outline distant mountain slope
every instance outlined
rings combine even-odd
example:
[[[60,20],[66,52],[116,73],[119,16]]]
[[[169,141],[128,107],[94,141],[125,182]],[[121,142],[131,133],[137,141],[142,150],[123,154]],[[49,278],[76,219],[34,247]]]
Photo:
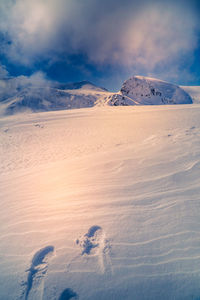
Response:
[[[93,107],[98,102],[102,103],[106,101],[107,97],[111,94],[105,89],[96,86],[91,83],[85,81],[71,84],[58,84],[54,86],[50,87],[48,86],[46,87],[30,86],[16,90],[16,92],[11,97],[9,93],[6,97],[1,97],[0,104],[0,115],[9,115],[17,113],[26,111],[35,112],[57,110],[73,109],[76,108]]]
[[[190,95],[193,101],[193,103],[200,103],[200,86],[181,86],[182,89]]]
[[[200,87],[185,87],[184,90],[177,86],[160,80],[138,76],[134,76],[124,82],[121,89],[118,93],[112,93],[87,81],[83,81],[75,83],[69,83],[65,84],[59,83],[52,83],[46,84],[41,82],[40,84],[28,84],[24,86],[13,79],[8,79],[4,82],[0,82],[2,87],[2,84],[6,84],[7,88],[0,89],[0,115],[10,115],[25,111],[34,112],[61,110],[107,105],[112,106],[121,106],[125,105],[129,106],[136,105],[152,105],[175,104],[188,104],[192,102],[192,98],[196,101],[197,95],[200,95]],[[191,99],[189,92],[193,95]],[[198,96],[199,101],[200,103],[200,96]]]
[[[82,81],[78,82],[70,83],[62,84],[62,83],[58,85],[58,88],[61,89],[74,90],[79,89],[83,89],[99,91],[107,91],[106,89],[95,85],[92,83],[88,81]]]
[[[124,82],[121,89],[119,93],[114,95],[109,99],[108,103],[111,105],[153,105],[174,104],[188,104],[192,103],[192,99],[188,93],[179,87],[170,83],[156,79],[146,77],[138,76],[134,76]]]

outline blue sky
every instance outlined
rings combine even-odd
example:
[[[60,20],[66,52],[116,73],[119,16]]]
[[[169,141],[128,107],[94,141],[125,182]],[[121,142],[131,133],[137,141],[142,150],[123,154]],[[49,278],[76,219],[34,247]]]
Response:
[[[0,0],[0,79],[12,76],[23,76],[28,77],[38,73],[44,78],[64,82],[70,82],[86,80],[115,91],[119,90],[122,82],[132,75],[141,75],[154,77],[183,85],[200,85],[200,1],[191,0],[186,1],[182,0],[167,1],[159,0],[140,1],[128,0],[22,0]]]

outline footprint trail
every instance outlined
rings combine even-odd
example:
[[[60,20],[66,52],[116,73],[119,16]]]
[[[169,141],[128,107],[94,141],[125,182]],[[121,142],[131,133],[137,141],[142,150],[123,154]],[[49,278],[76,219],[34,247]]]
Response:
[[[105,233],[101,227],[97,225],[93,225],[93,226],[89,228],[87,233],[81,238],[76,240],[76,243],[80,246],[82,250],[81,255],[96,256],[98,257],[98,261],[99,267],[101,273],[105,273],[105,271],[109,271],[113,274],[112,266],[109,254],[110,246],[108,241],[106,238]]]
[[[29,269],[28,270],[28,274],[27,278],[25,296],[25,300],[28,300],[29,295],[31,290],[33,286],[33,284],[36,278],[40,278],[40,281],[46,273],[48,268],[48,255],[54,251],[54,247],[52,246],[45,246],[47,247],[43,248],[36,252],[34,256],[33,257],[31,265]],[[46,260],[43,259],[47,258],[46,259]]]
[[[82,251],[82,255],[85,254],[89,255],[93,249],[99,246],[101,238],[102,232],[102,230],[100,226],[95,225],[91,227],[81,240],[77,239],[76,243],[81,245]]]
[[[64,300],[77,299],[79,298],[77,293],[72,290],[73,289],[68,288],[64,290],[61,294],[58,300]]]

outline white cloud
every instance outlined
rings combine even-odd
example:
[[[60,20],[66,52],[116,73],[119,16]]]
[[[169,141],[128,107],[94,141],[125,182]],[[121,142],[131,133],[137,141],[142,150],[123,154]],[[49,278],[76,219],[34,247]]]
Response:
[[[75,0],[2,0],[0,8],[1,12],[0,31],[7,35],[11,41],[7,46],[5,51],[9,59],[25,64],[31,64],[38,60],[38,58],[50,58],[53,60],[76,53],[83,53],[87,56],[89,61],[97,65],[106,64],[120,65],[124,67],[136,67],[141,66],[149,70],[153,70],[157,64],[168,61],[176,60],[180,54],[189,53],[195,49],[197,41],[196,29],[198,22],[194,11],[185,5],[185,0],[176,5],[169,1],[167,5],[163,0],[158,5],[158,1],[132,1],[126,0],[122,1],[88,0],[83,1]]]
[[[10,97],[13,97],[17,92],[26,88],[35,87],[51,87],[53,83],[52,81],[48,80],[43,72],[36,72],[34,73],[30,76],[24,76],[10,77],[8,72],[4,66],[0,66],[0,100],[4,100]]]
[[[1,65],[0,66],[0,79],[6,79],[8,76],[9,75],[7,70],[5,66]]]
[[[197,42],[196,28],[197,20],[194,15],[192,15],[190,11],[171,6],[167,10],[164,6],[150,5],[142,9],[132,16],[132,14],[127,12],[127,18],[123,18],[123,27],[119,18],[119,21],[115,20],[116,28],[113,33],[107,25],[109,23],[104,23],[104,31],[106,40],[104,44],[103,39],[96,49],[89,54],[92,60],[99,62],[111,62],[129,66],[134,66],[141,65],[149,69],[154,68],[156,64],[173,58],[177,59],[179,55],[192,51],[195,49]],[[97,35],[101,33],[101,28],[97,30]],[[108,28],[106,33],[106,27]]]

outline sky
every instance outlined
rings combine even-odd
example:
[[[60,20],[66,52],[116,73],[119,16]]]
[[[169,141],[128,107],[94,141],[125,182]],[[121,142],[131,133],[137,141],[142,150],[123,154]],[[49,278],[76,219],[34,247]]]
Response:
[[[0,0],[0,81],[14,76],[20,82],[33,80],[67,82],[87,80],[113,91],[119,90],[123,81],[134,75],[141,75],[157,78],[181,85],[200,85],[200,0],[194,0],[147,0],[31,0]]]

